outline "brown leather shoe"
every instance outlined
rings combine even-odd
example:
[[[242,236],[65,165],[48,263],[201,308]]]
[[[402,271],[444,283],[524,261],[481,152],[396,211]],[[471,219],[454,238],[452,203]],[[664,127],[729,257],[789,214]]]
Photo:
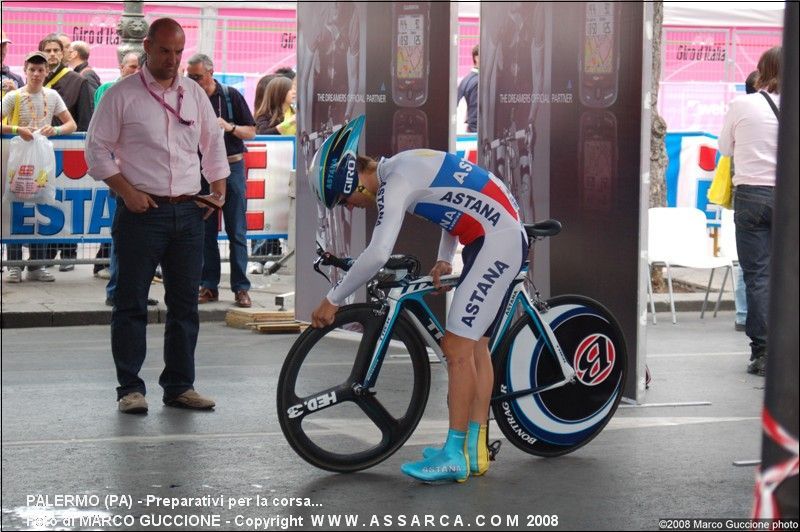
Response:
[[[211,399],[201,395],[193,389],[189,389],[170,401],[164,400],[165,405],[173,407],[198,410],[212,410],[215,406],[215,402]]]
[[[118,400],[118,407],[120,412],[128,414],[145,414],[148,410],[148,406],[144,396],[139,392],[133,392],[124,396]]]
[[[201,304],[211,302],[215,302],[219,300],[219,295],[218,290],[214,290],[203,287],[200,287],[198,297],[198,303]]]
[[[238,307],[247,308],[251,307],[252,303],[247,290],[238,290],[235,295],[235,302]]]

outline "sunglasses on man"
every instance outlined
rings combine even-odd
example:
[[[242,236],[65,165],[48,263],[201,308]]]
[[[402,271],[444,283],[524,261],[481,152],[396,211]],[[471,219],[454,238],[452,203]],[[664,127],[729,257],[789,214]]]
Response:
[[[205,76],[202,74],[187,74],[187,77],[191,79],[196,82],[198,82]]]

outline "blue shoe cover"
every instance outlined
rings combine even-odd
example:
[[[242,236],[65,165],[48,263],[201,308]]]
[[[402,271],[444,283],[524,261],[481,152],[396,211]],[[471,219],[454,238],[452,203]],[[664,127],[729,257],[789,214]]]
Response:
[[[480,425],[479,423],[470,421],[468,429],[467,442],[467,451],[470,467],[470,473],[474,476],[480,476],[486,473],[489,468],[489,454],[487,444],[487,425]]]
[[[466,433],[450,429],[447,440],[442,449],[430,456],[420,461],[403,464],[401,471],[405,474],[421,481],[430,483],[455,481],[460,482],[466,481],[469,475],[469,464],[468,459],[464,452],[466,437]]]
[[[401,466],[401,471],[405,474],[423,482],[433,483],[444,482],[465,482],[469,475],[469,466],[465,455],[461,452],[448,452],[441,449],[438,453],[429,458],[419,461],[406,463]]]
[[[442,451],[444,449],[441,447],[425,447],[422,453],[423,459],[428,459]]]
[[[468,428],[465,451],[468,455],[470,467],[470,474],[476,476],[483,475],[489,468],[489,456],[488,449],[486,445],[486,435],[487,425],[481,425],[477,422],[471,421]],[[425,447],[422,453],[423,458],[427,459],[442,451],[444,447]]]

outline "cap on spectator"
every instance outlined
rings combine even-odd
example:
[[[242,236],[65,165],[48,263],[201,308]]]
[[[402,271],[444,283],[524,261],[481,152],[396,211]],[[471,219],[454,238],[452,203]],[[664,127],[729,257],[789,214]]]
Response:
[[[13,42],[9,39],[4,31],[2,31],[2,39],[0,43],[0,44],[11,43]]]
[[[35,51],[30,53],[25,57],[24,61],[25,63],[30,62],[34,58],[39,58],[43,60],[45,62],[47,62],[47,57],[43,52],[37,51]],[[38,63],[41,61],[35,61],[34,62]]]

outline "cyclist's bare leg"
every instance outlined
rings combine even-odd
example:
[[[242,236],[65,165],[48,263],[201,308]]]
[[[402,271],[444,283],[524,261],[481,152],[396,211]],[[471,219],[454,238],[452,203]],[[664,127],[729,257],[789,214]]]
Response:
[[[470,467],[467,450],[467,433],[472,405],[474,400],[477,377],[473,352],[476,341],[452,333],[447,331],[441,345],[447,360],[448,382],[449,431],[442,449],[426,455],[421,461],[404,463],[401,467],[401,472],[424,482],[465,482],[470,474]]]
[[[476,392],[471,411],[467,437],[467,448],[471,474],[477,476],[482,475],[488,471],[490,464],[487,433],[489,408],[494,381],[493,376],[493,370],[489,348],[489,338],[483,337],[474,344],[473,355],[477,373],[477,379]]]
[[[446,331],[444,338],[441,345],[447,361],[448,377],[448,390],[449,424],[451,429],[466,432],[468,427],[472,407],[476,396],[477,373],[473,351],[477,342],[473,340]]]
[[[488,345],[489,341],[489,337],[483,337],[475,343],[473,350],[473,356],[477,375],[477,379],[475,395],[470,412],[469,419],[482,425],[486,425],[488,421],[488,415],[493,385],[493,369]]]

